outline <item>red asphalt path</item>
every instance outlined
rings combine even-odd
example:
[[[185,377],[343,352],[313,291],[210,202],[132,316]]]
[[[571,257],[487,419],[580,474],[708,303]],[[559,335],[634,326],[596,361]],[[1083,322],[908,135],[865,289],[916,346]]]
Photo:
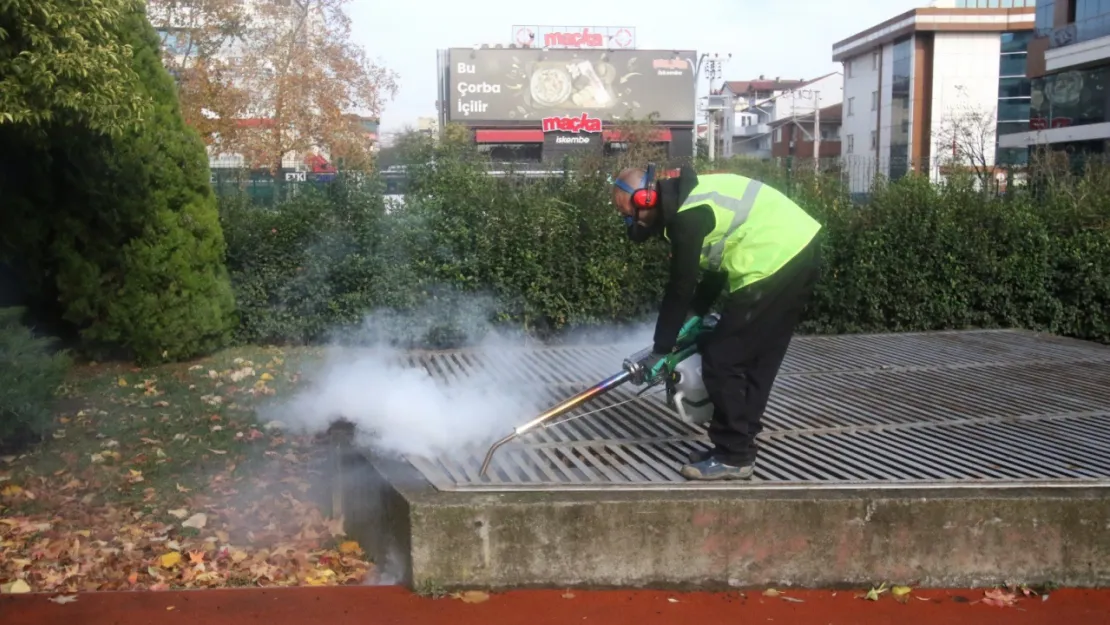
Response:
[[[1002,608],[970,603],[982,597],[982,590],[922,590],[903,605],[886,594],[877,602],[858,599],[855,591],[787,591],[786,595],[800,602],[762,596],[760,591],[721,593],[677,593],[650,591],[572,591],[573,597],[564,598],[564,591],[516,591],[493,595],[482,603],[468,603],[452,598],[433,599],[420,597],[401,587],[331,587],[313,588],[200,590],[180,592],[111,592],[79,594],[76,602],[60,605],[47,601],[51,595],[5,595],[0,598],[0,622],[4,625],[264,625],[346,624],[373,625],[564,625],[575,623],[606,625],[698,625],[759,623],[837,625],[1024,625],[1028,624],[1105,625],[1110,622],[1110,590],[1057,590],[1044,602],[1038,597],[1019,600],[1015,606]]]

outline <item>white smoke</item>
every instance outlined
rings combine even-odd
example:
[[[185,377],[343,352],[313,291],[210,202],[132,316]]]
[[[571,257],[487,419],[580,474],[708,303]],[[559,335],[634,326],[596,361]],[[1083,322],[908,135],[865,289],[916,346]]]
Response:
[[[494,332],[483,320],[464,330],[470,339],[466,354],[470,361],[496,362],[496,369],[471,366],[456,379],[452,374],[435,374],[409,362],[405,351],[387,345],[399,317],[380,315],[369,318],[358,336],[341,337],[344,344],[328,348],[323,363],[306,372],[307,384],[302,390],[264,411],[263,418],[279,420],[288,427],[314,433],[325,431],[340,418],[354,425],[359,442],[384,455],[402,455],[458,459],[484,449],[571,392],[567,387],[545,388],[534,373],[527,372],[530,358],[529,350],[538,344],[522,337]],[[629,345],[639,349],[650,345],[652,326],[643,324],[620,329],[604,329],[572,334],[562,342]],[[410,317],[443,320],[445,316],[421,312]],[[469,301],[470,311],[485,309],[481,302]],[[620,359],[614,359],[611,374],[621,367]],[[460,308],[457,301],[451,308],[457,313]],[[583,385],[596,381],[582,378]],[[409,331],[418,331],[409,323]]]

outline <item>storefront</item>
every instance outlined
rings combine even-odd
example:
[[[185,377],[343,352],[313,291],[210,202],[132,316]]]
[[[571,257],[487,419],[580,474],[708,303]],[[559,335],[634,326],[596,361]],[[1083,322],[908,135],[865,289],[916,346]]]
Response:
[[[653,114],[660,131],[651,139],[664,148],[669,160],[691,158],[694,151],[696,53],[692,51],[650,50],[495,48],[456,48],[440,52],[441,122],[463,124],[472,129],[474,140],[497,162],[557,163],[569,155],[593,153],[600,154],[621,150],[624,144],[617,127],[622,119],[646,119]]]

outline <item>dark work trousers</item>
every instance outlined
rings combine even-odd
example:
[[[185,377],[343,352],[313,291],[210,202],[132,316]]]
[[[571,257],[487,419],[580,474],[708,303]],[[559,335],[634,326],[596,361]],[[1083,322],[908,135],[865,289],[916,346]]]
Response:
[[[754,461],[757,451],[755,439],[762,429],[762,417],[783,359],[805,306],[812,294],[819,272],[819,235],[776,273],[726,296],[716,328],[705,336],[700,345],[704,384],[715,409],[708,430],[709,439],[714,444],[713,454],[720,462],[731,465],[742,465]]]

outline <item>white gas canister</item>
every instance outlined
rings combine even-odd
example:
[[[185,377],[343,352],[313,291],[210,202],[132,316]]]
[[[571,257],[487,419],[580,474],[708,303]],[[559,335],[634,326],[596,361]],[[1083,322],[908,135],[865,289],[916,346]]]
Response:
[[[678,413],[679,417],[685,422],[695,425],[702,425],[711,419],[713,411],[713,406],[709,399],[702,377],[701,355],[695,353],[677,365],[675,370],[679,375],[679,379],[675,386],[675,392],[668,402]]]

